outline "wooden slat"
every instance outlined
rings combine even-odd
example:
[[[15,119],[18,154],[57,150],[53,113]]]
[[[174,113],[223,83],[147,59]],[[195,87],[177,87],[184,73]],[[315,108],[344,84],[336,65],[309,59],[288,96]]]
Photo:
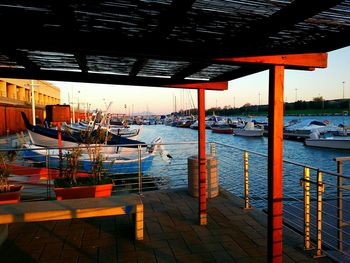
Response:
[[[0,206],[0,224],[5,224],[17,222],[30,222],[41,221],[60,220],[76,218],[84,218],[100,216],[109,216],[135,213],[137,205],[142,204],[140,197],[135,195],[131,195],[129,196],[118,196],[106,198],[91,198],[75,199],[56,201],[57,200],[49,201],[21,202],[14,204],[5,204]]]

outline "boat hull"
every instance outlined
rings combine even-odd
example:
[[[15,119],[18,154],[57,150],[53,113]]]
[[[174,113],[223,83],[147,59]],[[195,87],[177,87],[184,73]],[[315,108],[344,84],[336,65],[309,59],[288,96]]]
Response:
[[[350,138],[344,139],[334,139],[331,138],[327,139],[306,139],[303,143],[307,146],[323,148],[336,149],[340,149],[349,150],[350,148]]]
[[[214,127],[211,128],[213,133],[229,134],[232,134],[233,132],[233,128],[212,128]]]
[[[250,130],[238,129],[234,129],[233,133],[235,133],[233,134],[239,136],[254,137],[262,137],[264,132],[264,130]]]
[[[116,158],[113,158],[113,155],[109,155],[108,160],[102,162],[104,171],[105,169],[108,174],[127,173],[139,173],[139,160],[137,155],[131,155],[128,159],[127,155],[116,155]],[[48,168],[60,169],[60,163],[57,151],[51,150],[48,152],[49,156],[46,156],[46,150],[32,150],[28,149],[28,150],[23,151],[23,157],[37,162],[43,165],[47,164]],[[142,172],[146,172],[151,168],[153,160],[155,156],[154,154],[150,154],[141,157],[141,163],[140,167]],[[91,172],[92,168],[91,166],[91,162],[88,157],[78,160],[78,170],[82,172]],[[66,162],[65,158],[63,158],[61,166],[64,167],[66,166]]]

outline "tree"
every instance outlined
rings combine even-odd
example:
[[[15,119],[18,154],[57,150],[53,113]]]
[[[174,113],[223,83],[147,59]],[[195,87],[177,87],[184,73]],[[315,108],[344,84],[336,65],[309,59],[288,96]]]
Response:
[[[323,102],[324,100],[322,96],[318,96],[320,97],[314,97],[313,100],[315,102]]]

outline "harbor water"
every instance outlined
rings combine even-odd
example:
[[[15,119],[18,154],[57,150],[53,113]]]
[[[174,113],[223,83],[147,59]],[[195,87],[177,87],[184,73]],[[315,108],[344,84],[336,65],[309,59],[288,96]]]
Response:
[[[337,167],[334,158],[341,157],[350,156],[350,150],[346,150],[328,149],[304,146],[303,142],[298,141],[284,140],[284,152],[283,150],[284,160],[290,161],[325,170],[332,172],[336,172]],[[154,137],[158,136],[162,137],[164,143],[171,143],[191,141],[197,141],[198,135],[198,130],[179,128],[162,125],[145,125],[142,129],[139,139],[146,142],[150,142]],[[213,133],[208,128],[206,131],[206,140],[209,142],[217,142],[252,151],[261,153],[267,155],[268,143],[268,138],[266,137],[257,138],[237,136],[230,134],[223,134]],[[289,116],[285,118],[285,123],[293,119],[313,119],[322,121],[327,120],[336,125],[343,124],[350,124],[350,116],[305,116],[301,117]],[[344,163],[344,174],[350,175],[350,164]],[[264,121],[267,117],[256,117],[255,120],[260,121]],[[235,119],[235,117],[231,117],[231,119]]]

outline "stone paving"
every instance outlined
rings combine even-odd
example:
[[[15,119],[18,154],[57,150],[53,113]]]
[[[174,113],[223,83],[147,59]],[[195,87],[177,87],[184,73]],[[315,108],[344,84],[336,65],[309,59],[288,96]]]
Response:
[[[9,228],[9,238],[0,249],[0,263],[17,262],[62,262],[66,263],[97,262],[177,262],[182,263],[193,262],[267,262],[266,255],[266,216],[261,212],[254,210],[242,210],[242,200],[222,192],[219,197],[208,200],[208,225],[205,227],[197,225],[197,199],[190,197],[186,190],[162,191],[144,193],[143,199],[145,207],[145,236],[143,241],[134,241],[133,226],[128,216],[109,217],[79,220],[69,220],[33,223],[19,223],[11,224]],[[306,253],[302,248],[303,240],[286,229],[284,235],[284,249],[283,262],[332,262],[328,257],[315,260],[311,257],[313,252]]]

